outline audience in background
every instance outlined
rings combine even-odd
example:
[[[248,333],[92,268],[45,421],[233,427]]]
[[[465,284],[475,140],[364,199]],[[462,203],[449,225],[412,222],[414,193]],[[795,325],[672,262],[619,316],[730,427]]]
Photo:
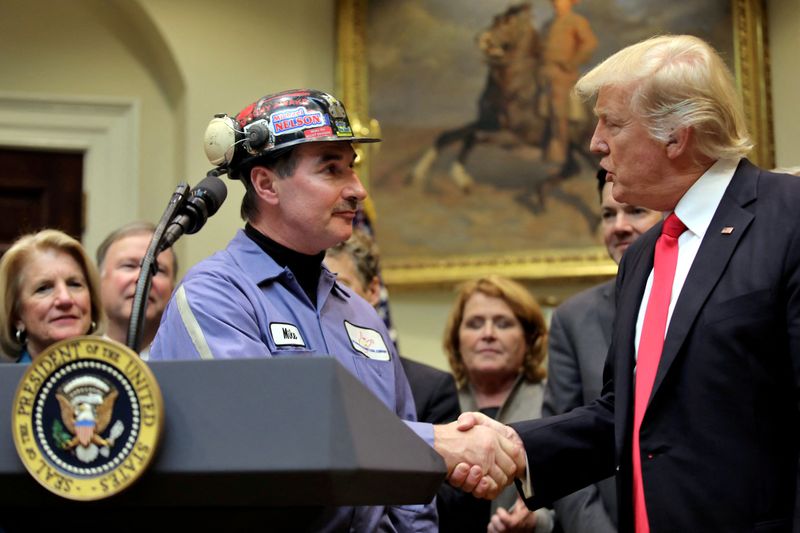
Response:
[[[149,222],[137,221],[125,225],[110,233],[97,249],[97,262],[99,271],[103,306],[108,317],[108,338],[126,344],[136,286],[140,273],[140,266],[155,230],[155,226]],[[146,361],[149,356],[149,347],[157,331],[162,315],[174,288],[177,272],[177,258],[171,248],[160,253],[157,259],[157,271],[152,278],[143,327],[140,356]]]
[[[29,363],[53,343],[74,337],[90,334],[102,334],[105,326],[105,314],[101,304],[97,272],[80,243],[60,230],[47,229],[20,237],[6,252],[0,261],[0,290],[3,300],[0,310],[0,342],[5,360]]]
[[[548,358],[549,368],[542,413],[545,417],[563,413],[590,402],[600,396],[603,368],[610,343],[615,310],[614,279],[580,293],[566,301],[553,312],[550,325]],[[615,481],[612,477],[578,491],[555,502],[556,519],[565,533],[612,533],[617,531],[617,509]],[[606,171],[601,168],[597,174],[601,206],[601,231],[609,256],[618,264],[625,250],[641,235],[661,220],[662,212],[618,202],[611,195],[612,183],[606,181]]]
[[[509,279],[494,275],[466,282],[459,290],[445,329],[444,346],[459,389],[461,411],[479,411],[503,423],[540,418],[546,372],[544,365],[547,330],[545,320],[537,302],[524,286]],[[553,511],[543,508],[531,513],[519,498],[515,486],[506,488],[491,504],[475,529],[506,530],[548,532],[553,529]]]

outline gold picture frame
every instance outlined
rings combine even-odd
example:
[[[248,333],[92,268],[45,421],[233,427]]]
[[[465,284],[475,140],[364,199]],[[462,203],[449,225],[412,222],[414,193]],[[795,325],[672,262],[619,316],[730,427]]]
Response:
[[[548,283],[553,281],[602,279],[616,273],[616,265],[608,259],[606,251],[602,246],[587,246],[575,249],[539,249],[531,251],[506,251],[501,253],[459,254],[437,257],[413,254],[406,257],[382,257],[382,271],[386,284],[393,287],[413,287],[454,283],[477,276],[494,273],[535,283]],[[743,99],[748,125],[756,147],[749,157],[753,162],[767,168],[774,166],[774,155],[769,78],[769,61],[766,37],[766,8],[763,0],[731,0],[732,33],[736,80]],[[355,132],[362,135],[380,135],[380,126],[369,114],[370,107],[367,30],[369,0],[337,0],[336,11],[337,58],[336,65],[337,93],[345,103]],[[372,144],[358,147],[360,176],[369,182]],[[368,214],[375,214],[368,204]],[[377,217],[382,216],[378,205]]]

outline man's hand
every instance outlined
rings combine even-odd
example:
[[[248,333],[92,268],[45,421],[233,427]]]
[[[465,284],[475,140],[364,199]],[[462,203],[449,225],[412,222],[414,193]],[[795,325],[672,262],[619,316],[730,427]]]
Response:
[[[503,488],[512,482],[519,472],[525,472],[525,454],[519,438],[513,430],[509,433],[504,429],[499,432],[481,419],[464,421],[459,420],[450,424],[434,426],[434,448],[445,460],[448,470],[448,477],[451,484],[478,497],[490,499],[496,497]],[[513,434],[514,440],[508,439]],[[506,428],[502,424],[498,424],[502,428]]]
[[[476,426],[481,425],[492,429],[520,447],[524,454],[524,445],[520,437],[514,429],[491,418],[479,412],[466,412],[461,414],[456,422],[457,426],[460,431],[467,431]],[[517,476],[524,475],[526,463],[524,460],[521,465],[520,471],[517,472]]]
[[[507,440],[514,444],[514,449],[518,450],[518,454],[512,456],[518,469],[510,476],[509,485],[515,477],[524,477],[526,473],[527,460],[522,442],[515,430],[481,413],[473,412],[462,413],[457,422],[457,428],[461,431],[469,431],[477,427],[484,426],[489,428],[501,435]],[[454,468],[449,480],[452,485],[458,487],[467,492],[471,492],[477,497],[492,499],[496,496],[499,490],[495,493],[492,485],[476,471],[475,467],[461,462]],[[498,488],[502,489],[504,485]]]
[[[531,532],[535,530],[537,519],[537,515],[532,511],[527,508],[522,499],[518,498],[514,506],[507,511],[500,506],[492,517],[487,529],[488,533],[502,533]]]

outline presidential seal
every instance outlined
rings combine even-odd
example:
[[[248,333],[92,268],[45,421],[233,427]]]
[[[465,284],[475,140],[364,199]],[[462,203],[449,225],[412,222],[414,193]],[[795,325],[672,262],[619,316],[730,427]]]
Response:
[[[154,457],[163,422],[163,404],[160,389],[151,371],[135,352],[121,344],[102,338],[85,336],[62,341],[51,346],[37,357],[24,374],[14,396],[12,419],[12,433],[17,451],[27,470],[40,484],[57,495],[74,500],[96,500],[109,497],[129,487],[146,469]]]

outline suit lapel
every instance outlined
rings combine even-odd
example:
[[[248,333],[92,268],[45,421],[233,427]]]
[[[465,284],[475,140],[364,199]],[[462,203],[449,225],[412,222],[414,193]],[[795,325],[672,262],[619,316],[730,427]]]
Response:
[[[734,251],[754,218],[753,214],[742,207],[756,198],[756,189],[758,170],[747,162],[743,161],[722,198],[703,239],[680,294],[670,322],[650,399],[654,397],[681,348],[703,305],[722,275]],[[726,227],[735,228],[731,233],[721,231]]]

